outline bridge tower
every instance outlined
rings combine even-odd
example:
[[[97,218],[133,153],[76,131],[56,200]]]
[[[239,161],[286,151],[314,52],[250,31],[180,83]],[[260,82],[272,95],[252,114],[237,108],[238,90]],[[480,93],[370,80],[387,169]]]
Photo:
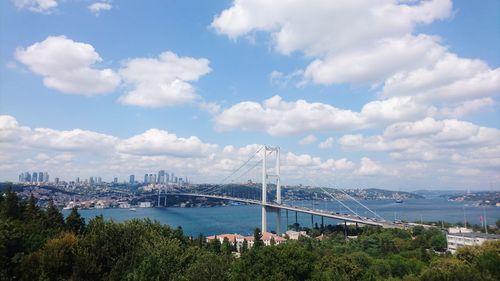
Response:
[[[262,226],[262,232],[267,231],[267,211],[266,207],[267,201],[267,179],[270,177],[274,177],[276,180],[276,203],[280,204],[282,203],[281,196],[280,173],[280,147],[269,147],[264,145],[263,149],[262,162]],[[268,151],[275,155],[276,160],[275,169],[275,174],[269,174],[266,166],[267,156]],[[277,226],[276,233],[280,235],[281,215],[281,209],[276,209],[277,217]]]

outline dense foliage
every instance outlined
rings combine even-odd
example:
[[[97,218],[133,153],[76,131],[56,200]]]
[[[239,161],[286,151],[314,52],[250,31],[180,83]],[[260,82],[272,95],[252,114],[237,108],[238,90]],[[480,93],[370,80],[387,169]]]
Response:
[[[463,248],[454,256],[436,253],[445,247],[444,236],[438,229],[415,228],[411,231],[368,228],[363,231],[357,230],[358,238],[345,241],[343,229],[334,227],[319,230],[328,234],[325,240],[303,239],[265,248],[260,242],[257,247],[243,251],[240,257],[234,257],[234,247],[227,241],[215,241],[207,243],[202,235],[194,238],[185,237],[181,228],[174,229],[150,220],[133,220],[123,223],[117,223],[97,216],[86,224],[75,209],[64,219],[60,212],[51,204],[44,210],[37,207],[35,199],[21,200],[12,191],[8,190],[0,199],[0,280],[430,280],[500,280],[500,243],[490,243],[478,248]],[[259,240],[260,234],[256,230],[255,236]]]

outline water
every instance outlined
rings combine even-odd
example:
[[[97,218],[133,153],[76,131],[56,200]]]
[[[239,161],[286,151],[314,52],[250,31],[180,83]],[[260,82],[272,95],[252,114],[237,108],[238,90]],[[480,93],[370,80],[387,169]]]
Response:
[[[260,227],[261,219],[261,207],[256,205],[230,205],[225,206],[206,208],[137,208],[136,212],[126,209],[92,209],[79,211],[86,220],[102,214],[106,218],[118,221],[123,221],[134,218],[149,218],[174,227],[182,226],[186,234],[195,236],[202,232],[205,236],[223,233],[237,233],[251,235],[255,227]],[[388,220],[394,220],[394,216],[397,220],[414,221],[420,221],[421,217],[425,221],[434,221],[443,220],[451,223],[464,222],[464,208],[468,224],[480,224],[480,218],[483,214],[483,207],[460,202],[449,202],[443,198],[436,197],[432,198],[406,200],[402,205],[391,200],[360,201],[381,216]],[[304,207],[329,210],[344,213],[348,211],[337,202],[323,201],[296,201],[286,203]],[[494,224],[500,218],[500,207],[486,206],[485,211],[489,225]],[[362,216],[373,217],[367,210],[353,202],[343,202]],[[276,213],[268,210],[268,229],[276,230]],[[311,216],[299,213],[297,217],[300,224],[306,226],[311,226]],[[286,228],[287,222],[286,213],[283,209],[281,213],[282,231]],[[290,211],[288,215],[288,224],[293,224],[295,220],[295,213]],[[335,224],[341,222],[337,220],[324,218],[324,224]],[[321,223],[321,217],[314,217],[314,223]],[[68,214],[69,210],[64,210],[63,214]]]

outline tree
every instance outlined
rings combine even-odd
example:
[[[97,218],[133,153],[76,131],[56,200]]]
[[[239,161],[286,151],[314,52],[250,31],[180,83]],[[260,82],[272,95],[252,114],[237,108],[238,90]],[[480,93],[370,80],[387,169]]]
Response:
[[[221,247],[221,253],[228,255],[232,254],[231,253],[231,250],[232,248],[228,238],[226,237],[224,237]]]
[[[50,280],[67,280],[71,277],[75,258],[75,251],[77,243],[77,237],[72,233],[62,233],[56,238],[47,241],[47,243],[39,250],[24,258],[23,263],[23,269],[22,274],[25,280],[43,279],[44,278]],[[36,276],[35,274],[40,274],[40,276]]]
[[[19,199],[15,192],[12,191],[12,186],[8,184],[5,194],[5,198],[3,201],[2,212],[5,217],[10,218],[17,219],[21,218],[21,211],[19,201]]]
[[[240,248],[240,252],[242,255],[247,252],[248,248],[248,243],[246,239],[244,239],[242,243],[242,246]]]
[[[447,247],[446,237],[441,233],[439,233],[434,235],[433,235],[430,242],[432,248],[437,251],[444,251]]]
[[[431,266],[422,272],[421,276],[421,280],[426,281],[464,281],[477,280],[480,275],[479,272],[472,267],[461,261],[457,259],[445,258],[446,259],[441,259],[431,263]]]
[[[46,224],[48,228],[61,230],[65,227],[63,215],[61,213],[54,204],[52,199],[50,200],[47,207],[46,214]]]
[[[79,234],[83,232],[85,228],[85,222],[78,212],[78,211],[77,207],[72,207],[71,212],[66,219],[66,226],[68,230],[76,234]]]
[[[254,242],[253,246],[254,248],[258,248],[264,246],[264,244],[262,240],[262,236],[261,231],[259,228],[255,228],[254,233]]]

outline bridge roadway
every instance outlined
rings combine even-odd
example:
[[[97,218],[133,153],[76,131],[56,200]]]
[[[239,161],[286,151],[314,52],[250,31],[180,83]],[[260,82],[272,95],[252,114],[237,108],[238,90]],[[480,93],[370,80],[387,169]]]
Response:
[[[287,210],[329,218],[358,223],[367,225],[378,226],[385,228],[405,228],[404,224],[395,223],[367,218],[362,217],[358,217],[354,215],[344,214],[322,210],[313,209],[302,207],[293,206],[284,204],[278,204],[273,202],[269,202],[265,204],[263,204],[267,207],[271,208]],[[195,193],[170,193],[169,195],[171,195],[201,197],[219,199],[258,205],[262,205],[262,201],[257,200],[240,198],[220,195],[211,195]]]

